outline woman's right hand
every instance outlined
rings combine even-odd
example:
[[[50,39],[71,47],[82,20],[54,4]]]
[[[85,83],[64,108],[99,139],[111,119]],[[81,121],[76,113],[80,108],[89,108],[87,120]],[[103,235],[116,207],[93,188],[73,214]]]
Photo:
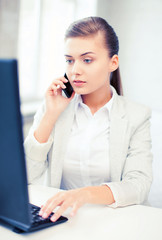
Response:
[[[75,94],[75,92],[73,92],[72,96],[69,98],[62,96],[62,89],[65,88],[64,82],[65,84],[68,80],[67,81],[64,77],[60,77],[60,78],[55,79],[49,87],[46,92],[46,110],[42,119],[41,120],[39,125],[37,129],[35,130],[34,135],[34,136],[38,142],[43,143],[47,142],[53,128],[60,114],[63,112],[74,96]]]
[[[64,77],[59,77],[61,78],[54,79],[52,83],[47,90],[46,93],[45,98],[46,96],[46,112],[50,114],[51,116],[56,113],[57,114],[59,114],[65,110],[65,109],[72,99],[74,97],[75,93],[73,92],[72,96],[69,98],[63,96],[62,93],[62,89],[64,89],[67,87],[63,84],[69,81]]]

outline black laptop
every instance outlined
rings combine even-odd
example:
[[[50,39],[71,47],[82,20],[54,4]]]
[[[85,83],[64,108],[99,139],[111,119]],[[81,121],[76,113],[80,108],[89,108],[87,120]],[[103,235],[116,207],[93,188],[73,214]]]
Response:
[[[64,222],[68,220],[66,217],[61,216],[55,223],[50,221],[50,217],[46,219],[44,219],[38,215],[40,208],[36,206],[29,203],[27,183],[26,165],[25,160],[23,145],[22,120],[20,109],[20,103],[18,77],[18,71],[17,60],[11,59],[0,59],[0,223],[6,223],[13,227],[14,232],[29,232],[44,228]]]

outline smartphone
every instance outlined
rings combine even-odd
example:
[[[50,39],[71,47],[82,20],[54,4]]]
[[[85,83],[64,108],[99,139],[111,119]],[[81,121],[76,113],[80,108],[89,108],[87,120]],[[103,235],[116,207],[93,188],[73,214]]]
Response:
[[[70,98],[73,92],[73,89],[69,81],[66,83],[63,84],[67,87],[64,89],[62,89],[68,98]],[[65,72],[64,76],[68,81],[68,78],[66,74]]]

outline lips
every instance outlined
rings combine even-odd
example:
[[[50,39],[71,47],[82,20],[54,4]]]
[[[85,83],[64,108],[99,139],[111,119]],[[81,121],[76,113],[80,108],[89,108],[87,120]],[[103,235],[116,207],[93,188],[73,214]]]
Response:
[[[74,80],[73,82],[75,86],[79,87],[84,85],[86,82],[84,81],[78,80]]]
[[[72,81],[75,83],[85,83],[85,81],[77,80]]]

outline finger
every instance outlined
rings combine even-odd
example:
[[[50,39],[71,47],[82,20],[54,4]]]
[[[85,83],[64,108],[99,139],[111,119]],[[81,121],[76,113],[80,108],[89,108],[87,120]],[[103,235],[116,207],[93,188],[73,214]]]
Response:
[[[60,85],[56,85],[58,86],[55,88],[59,89],[60,87]]]
[[[51,96],[56,95],[57,95],[57,88],[53,87],[50,86],[47,90],[46,95],[50,94]]]
[[[60,86],[60,84],[57,85],[53,84],[50,86],[49,92],[50,90],[53,95],[54,92],[54,95],[57,95],[59,91],[60,95],[63,87],[64,90],[66,87],[65,85]]]
[[[57,89],[61,87],[61,88],[65,89],[66,87],[62,81],[56,81],[52,83],[51,86],[52,89]]]
[[[58,210],[54,213],[50,219],[53,223],[54,222],[58,220],[67,209],[67,208],[71,206],[70,205],[67,201],[63,203]]]
[[[61,204],[61,201],[57,198],[53,197],[53,198],[48,200],[46,203],[41,209],[39,213],[39,215],[43,217],[43,218],[47,218],[55,208]]]
[[[43,218],[43,213],[46,219],[46,216],[49,216],[52,211],[58,206],[60,206],[65,198],[66,193],[59,192],[49,199],[48,200],[43,206],[41,209],[40,213],[39,213]],[[44,214],[45,213],[47,214]]]
[[[60,77],[56,79],[59,80],[60,80],[66,83],[66,82],[70,81],[68,79],[63,76]]]
[[[63,84],[68,82],[69,80],[68,81],[65,77],[61,77],[61,78],[54,79],[53,83],[55,83],[55,81],[58,85],[58,81],[59,82]]]
[[[53,91],[55,96],[56,94],[57,96],[58,90],[59,88],[60,90],[60,85],[57,85],[55,89]]]
[[[64,77],[60,79],[64,80],[62,81],[66,83],[69,81],[69,80]]]

